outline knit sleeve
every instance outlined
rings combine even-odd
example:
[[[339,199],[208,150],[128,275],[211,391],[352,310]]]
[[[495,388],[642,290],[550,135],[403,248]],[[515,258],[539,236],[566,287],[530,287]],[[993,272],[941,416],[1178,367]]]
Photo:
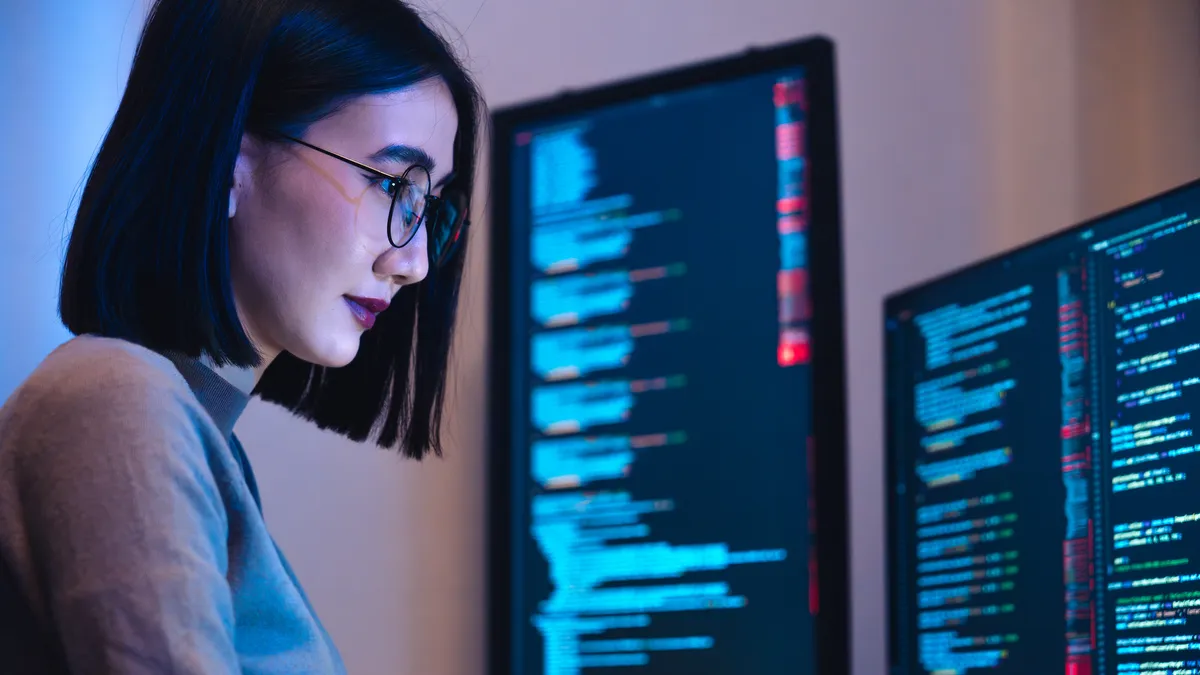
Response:
[[[210,459],[212,429],[201,411],[170,386],[152,386],[146,378],[129,377],[117,382],[103,382],[86,380],[54,387],[26,420],[14,420],[21,442],[19,471],[20,503],[32,563],[40,580],[41,594],[71,673],[78,675],[162,673],[220,675],[240,672],[234,641],[234,616],[231,590],[226,579],[228,520]]]

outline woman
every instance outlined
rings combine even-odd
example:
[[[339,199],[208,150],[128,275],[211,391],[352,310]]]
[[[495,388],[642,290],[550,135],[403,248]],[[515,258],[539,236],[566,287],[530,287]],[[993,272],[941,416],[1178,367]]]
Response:
[[[252,471],[231,429],[252,394],[284,406],[317,425],[418,458],[440,451],[438,432],[463,257],[462,236],[473,179],[480,103],[476,88],[445,42],[400,0],[159,0],[150,14],[121,104],[86,184],[66,256],[59,313],[75,336],[49,356],[0,409],[0,658],[4,673],[342,673],[342,660],[264,524]]]

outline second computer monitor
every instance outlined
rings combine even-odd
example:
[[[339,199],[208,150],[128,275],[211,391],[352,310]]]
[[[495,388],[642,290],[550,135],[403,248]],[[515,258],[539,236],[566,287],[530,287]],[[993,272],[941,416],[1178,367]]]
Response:
[[[810,39],[499,111],[494,128],[493,250],[492,617],[493,673],[518,675],[783,673],[845,675],[848,652],[845,619],[844,434],[839,229],[832,44]]]
[[[1018,675],[1179,675],[1200,673],[1200,444],[1195,432],[1200,415],[1200,185],[1194,183],[894,296],[885,303],[888,436],[892,675],[996,673]]]

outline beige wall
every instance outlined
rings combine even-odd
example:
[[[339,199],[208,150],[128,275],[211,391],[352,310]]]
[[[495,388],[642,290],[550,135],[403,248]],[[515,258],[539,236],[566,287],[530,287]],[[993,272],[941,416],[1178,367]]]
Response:
[[[1081,0],[746,0],[611,0],[605,3],[546,0],[427,0],[464,37],[470,60],[493,106],[816,32],[832,35],[839,45],[851,406],[851,518],[855,675],[884,673],[884,597],[879,304],[883,293],[1200,175],[1200,4],[1189,1]],[[273,407],[254,404],[238,428],[257,466],[269,520],[356,675],[473,675],[484,672],[484,409],[486,305],[486,227],[476,230],[456,368],[449,456],[422,464],[404,462],[306,427]],[[130,8],[118,2],[118,17],[68,25],[32,22],[48,39],[7,47],[0,28],[0,56],[20,48],[21,58],[0,59],[1,84],[16,79],[14,61],[39,64],[70,44],[76,58],[46,67],[54,77],[13,123],[0,124],[0,148],[62,145],[60,129],[36,126],[48,111],[68,110],[63,119],[86,130],[71,137],[65,167],[42,161],[29,170],[14,153],[0,153],[0,178],[23,176],[23,189],[0,190],[0,359],[0,396],[58,339],[52,310],[28,312],[22,301],[29,288],[43,289],[58,265],[53,256],[35,257],[42,225],[62,209],[112,110],[122,79],[122,33]],[[3,3],[0,26],[22,11]],[[78,0],[102,8],[105,0]]]
[[[1080,203],[1088,213],[1107,211],[1167,185],[1197,177],[1200,151],[1195,133],[1200,115],[1200,69],[1200,3],[1190,1],[1159,3],[1127,2],[1120,0],[1100,0],[1080,14],[1076,55],[1081,64],[1077,104],[1081,111],[1077,130]]]

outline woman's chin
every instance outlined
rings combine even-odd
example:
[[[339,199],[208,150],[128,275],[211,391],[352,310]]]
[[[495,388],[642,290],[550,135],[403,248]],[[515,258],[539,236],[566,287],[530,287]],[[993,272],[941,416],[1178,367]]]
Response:
[[[303,350],[288,350],[295,356],[311,364],[332,368],[341,368],[351,363],[358,353],[361,336],[360,332],[353,335],[331,337],[318,343],[314,342],[304,346]]]

